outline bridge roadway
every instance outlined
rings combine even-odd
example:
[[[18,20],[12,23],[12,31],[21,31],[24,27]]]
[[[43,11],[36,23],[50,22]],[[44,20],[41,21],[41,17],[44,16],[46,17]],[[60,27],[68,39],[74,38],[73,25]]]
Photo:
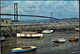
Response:
[[[20,14],[22,15],[18,14],[6,14],[0,13],[1,16],[24,16],[31,17],[35,17],[46,18],[54,18],[52,17],[43,16],[35,15],[26,15]],[[56,18],[55,17],[55,19],[56,19]]]

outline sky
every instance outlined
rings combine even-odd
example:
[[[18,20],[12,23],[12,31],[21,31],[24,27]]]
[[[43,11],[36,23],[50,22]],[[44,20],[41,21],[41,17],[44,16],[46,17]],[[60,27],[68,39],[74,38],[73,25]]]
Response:
[[[1,1],[1,13],[15,14],[14,13],[14,3],[18,3],[18,14],[32,15],[46,16],[49,17],[60,18],[58,19],[63,18],[75,18],[73,17],[79,18],[79,5],[78,1]],[[30,20],[34,18],[35,17],[23,17],[22,15],[22,19],[24,20],[27,19],[25,20]],[[11,18],[13,21],[14,17],[12,16],[1,16],[1,18]],[[38,17],[37,17],[37,19],[43,19]],[[52,11],[52,16],[51,14]]]

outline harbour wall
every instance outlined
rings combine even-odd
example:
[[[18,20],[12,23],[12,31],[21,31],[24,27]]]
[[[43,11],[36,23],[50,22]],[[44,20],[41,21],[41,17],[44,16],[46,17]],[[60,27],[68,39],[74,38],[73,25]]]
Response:
[[[21,31],[33,31],[42,32],[43,30],[47,30],[50,29],[55,31],[53,32],[58,31],[64,31],[69,30],[70,31],[77,27],[78,29],[79,27],[79,23],[36,23],[32,24],[21,24]],[[20,24],[12,24],[8,25],[1,25],[1,33],[2,31],[4,35],[11,36],[16,36],[16,33],[20,32]]]

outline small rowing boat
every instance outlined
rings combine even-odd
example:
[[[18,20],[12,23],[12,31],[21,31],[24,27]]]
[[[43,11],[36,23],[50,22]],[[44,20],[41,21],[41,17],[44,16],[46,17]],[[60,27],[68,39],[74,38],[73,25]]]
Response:
[[[42,33],[52,33],[54,31],[52,30],[46,30],[42,31]]]
[[[4,41],[5,40],[5,36],[1,36],[0,39],[0,41]]]
[[[51,42],[58,43],[64,43],[66,40],[63,38],[58,38],[60,39],[55,39],[51,40]]]
[[[72,41],[78,41],[78,38],[70,38],[67,40]]]
[[[4,41],[5,40],[5,36],[3,36],[3,32],[1,32],[2,36],[1,34],[0,41]]]

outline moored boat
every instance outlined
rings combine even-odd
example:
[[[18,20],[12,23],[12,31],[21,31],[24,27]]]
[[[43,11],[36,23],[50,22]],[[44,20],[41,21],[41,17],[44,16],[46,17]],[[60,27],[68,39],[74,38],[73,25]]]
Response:
[[[55,39],[51,40],[51,42],[58,43],[63,43],[67,40],[63,38],[58,38],[60,39]]]
[[[75,30],[79,31],[79,28],[75,28]]]
[[[46,30],[42,31],[42,33],[52,33],[54,31],[52,30]]]
[[[3,36],[3,32],[1,32],[1,34],[0,41],[4,41],[5,40],[5,36]]]
[[[72,41],[78,41],[78,38],[70,38],[67,40]]]
[[[22,48],[24,47],[21,47],[21,15],[20,18],[20,48],[16,48],[12,49],[12,52],[25,52],[32,51],[37,49],[38,48],[34,46],[26,47]]]
[[[21,33],[21,37],[31,37],[29,38],[35,37],[33,38],[39,37],[43,37],[43,34],[39,33],[30,33],[26,32],[28,33]],[[20,33],[17,33],[17,37],[20,37]]]
[[[79,37],[76,37],[74,38],[79,39]]]
[[[37,49],[38,48],[34,46],[30,46],[30,47],[18,48],[16,48],[12,49],[12,52],[25,52],[32,51]]]
[[[0,39],[0,41],[4,41],[5,40],[5,36],[1,36]]]

